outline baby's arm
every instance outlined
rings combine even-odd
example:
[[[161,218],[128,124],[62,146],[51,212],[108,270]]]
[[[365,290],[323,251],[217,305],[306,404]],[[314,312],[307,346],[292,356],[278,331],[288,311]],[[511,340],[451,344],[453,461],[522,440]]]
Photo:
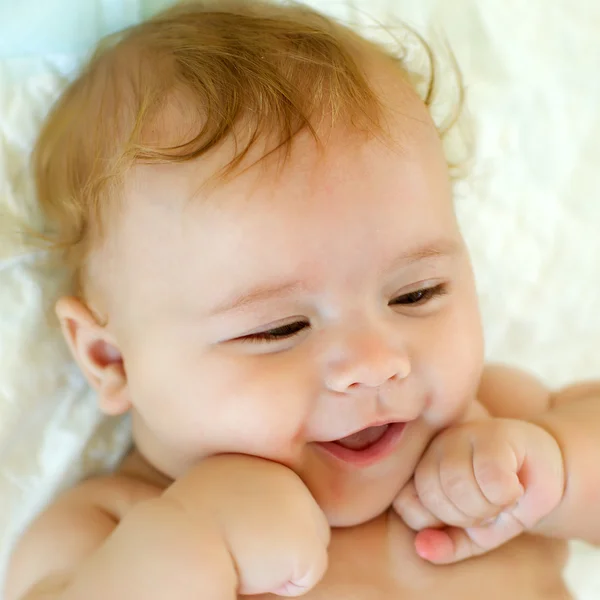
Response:
[[[122,477],[88,482],[64,496],[34,524],[17,548],[10,571],[6,600],[164,600],[168,598],[189,599],[234,600],[241,594],[277,593],[283,596],[299,595],[315,586],[326,569],[329,528],[324,515],[298,476],[281,465],[257,458],[233,455],[209,458],[200,463],[164,491]]]
[[[111,534],[118,524],[135,505],[145,500],[158,497],[160,490],[140,481],[124,477],[106,477],[89,480],[68,491],[37,519],[18,542],[9,566],[5,594],[5,600],[37,600],[58,598],[64,592],[71,581],[72,575],[86,559],[94,553]]]
[[[577,383],[555,392],[550,391],[534,377],[519,370],[500,366],[494,366],[487,369],[482,380],[479,397],[494,417],[523,419],[538,425],[547,431],[557,440],[563,456],[566,486],[562,501],[557,508],[534,529],[535,533],[565,539],[582,539],[594,544],[600,544],[600,519],[598,511],[600,504],[600,382]]]
[[[524,531],[569,539],[580,538],[596,543],[600,537],[600,523],[596,516],[600,487],[600,478],[595,470],[600,458],[600,383],[578,384],[553,394],[535,378],[516,369],[498,366],[486,368],[478,397],[492,418],[486,417],[484,410],[472,411],[465,421],[442,432],[434,439],[416,469],[414,479],[401,491],[394,505],[409,526],[420,532],[416,539],[417,549],[421,555],[435,562],[454,562],[492,549]]]
[[[202,537],[191,534],[194,530],[193,520],[172,502],[162,500],[158,490],[137,481],[119,477],[91,480],[69,492],[40,517],[25,535],[16,550],[9,572],[5,600],[163,600],[170,597],[174,589],[179,600],[200,598],[208,590],[216,600],[235,600],[237,580],[230,556],[215,542],[210,550]]]
[[[597,545],[600,545],[600,517],[599,513],[600,499],[600,381],[572,385],[552,395],[549,409],[530,420],[549,432],[557,441],[562,451],[566,476],[566,487],[561,503],[547,518],[543,519],[535,531],[548,536],[570,539],[581,539]]]

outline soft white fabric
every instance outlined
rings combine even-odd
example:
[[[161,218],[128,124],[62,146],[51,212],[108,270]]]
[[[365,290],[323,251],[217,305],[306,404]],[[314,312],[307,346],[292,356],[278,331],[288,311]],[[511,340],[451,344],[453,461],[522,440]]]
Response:
[[[506,360],[538,373],[548,384],[559,385],[580,378],[600,376],[600,210],[598,165],[600,161],[600,83],[600,4],[595,0],[451,0],[358,0],[343,2],[313,0],[318,7],[374,28],[368,14],[387,24],[400,17],[430,36],[434,30],[445,32],[463,70],[476,127],[477,154],[470,179],[457,187],[457,202],[478,277],[490,359]],[[0,561],[3,566],[10,544],[21,527],[60,489],[87,473],[117,462],[127,443],[127,423],[100,419],[91,394],[67,355],[59,334],[44,319],[65,278],[59,269],[46,264],[43,255],[33,253],[16,259],[4,235],[13,225],[16,215],[33,224],[37,214],[26,160],[41,118],[80,60],[78,52],[90,46],[99,35],[143,17],[168,0],[85,0],[29,0],[0,3]],[[567,573],[580,600],[600,598],[600,554],[578,543]]]

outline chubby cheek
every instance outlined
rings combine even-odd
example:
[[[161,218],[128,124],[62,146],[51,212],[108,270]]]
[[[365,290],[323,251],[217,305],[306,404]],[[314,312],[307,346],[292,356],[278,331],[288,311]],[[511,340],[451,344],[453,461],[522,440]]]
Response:
[[[483,368],[484,360],[483,337],[477,307],[469,309],[468,304],[463,306],[459,304],[457,308],[421,338],[422,345],[420,352],[425,358],[420,361],[430,382],[430,394],[429,403],[423,417],[428,424],[436,429],[442,428],[459,419],[475,399]]]
[[[288,463],[297,456],[304,444],[304,428],[318,395],[319,386],[318,379],[308,363],[296,357],[291,352],[262,356],[246,356],[224,361],[223,370],[226,377],[222,379],[216,392],[224,405],[219,410],[224,429],[228,422],[235,426],[234,436],[221,437],[220,432],[215,432],[220,444],[227,446],[239,439],[239,451]]]
[[[303,426],[311,409],[311,403],[317,396],[310,371],[298,361],[292,362],[285,354],[262,356],[231,356],[214,352],[195,361],[181,360],[170,364],[169,374],[164,373],[161,382],[154,376],[152,385],[145,384],[146,393],[140,392],[139,396],[145,398],[138,410],[158,442],[169,446],[169,452],[189,464],[211,455],[225,453],[240,453],[258,456],[288,464],[294,461],[303,444]]]

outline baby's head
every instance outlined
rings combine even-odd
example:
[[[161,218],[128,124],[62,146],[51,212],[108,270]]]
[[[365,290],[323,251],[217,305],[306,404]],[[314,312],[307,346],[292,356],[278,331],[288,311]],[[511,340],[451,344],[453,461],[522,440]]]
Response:
[[[206,456],[223,453],[253,454],[288,465],[303,478],[335,526],[363,522],[385,509],[412,473],[422,451],[436,431],[460,417],[476,392],[482,366],[481,328],[470,262],[455,218],[447,166],[439,135],[426,107],[412,87],[400,61],[329,20],[304,8],[253,3],[188,4],[130,31],[99,54],[58,103],[41,135],[36,154],[39,197],[78,272],[78,294],[58,301],[57,309],[69,346],[108,414],[132,413],[135,442],[149,463],[172,479]]]

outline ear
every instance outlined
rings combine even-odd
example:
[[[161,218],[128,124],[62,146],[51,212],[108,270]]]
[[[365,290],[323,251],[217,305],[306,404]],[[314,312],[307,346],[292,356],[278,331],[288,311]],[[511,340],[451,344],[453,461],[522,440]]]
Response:
[[[56,311],[66,341],[75,359],[89,383],[99,394],[100,409],[107,415],[120,415],[128,411],[131,407],[127,386],[127,379],[121,353],[115,341],[105,327],[99,323],[88,307],[76,297],[63,297],[56,303]]]

